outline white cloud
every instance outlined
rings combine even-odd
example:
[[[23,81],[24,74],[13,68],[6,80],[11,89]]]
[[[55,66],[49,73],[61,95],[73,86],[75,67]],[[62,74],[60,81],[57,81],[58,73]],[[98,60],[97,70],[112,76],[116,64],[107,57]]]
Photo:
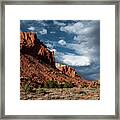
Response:
[[[55,19],[53,22],[55,25],[63,26],[67,25],[65,23],[56,21]]]
[[[77,55],[82,56],[86,56],[90,58],[88,59],[92,62],[94,62],[96,57],[95,57],[97,53],[96,47],[95,46],[89,47],[88,45],[85,45],[88,44],[87,42],[86,44],[83,42],[83,44],[81,43],[82,44],[77,44],[67,43],[66,47],[69,49],[73,50],[76,54],[77,52]]]
[[[33,31],[35,30],[35,27],[32,27],[32,26],[27,29]]]
[[[46,34],[47,34],[47,29],[43,29],[40,31],[38,32],[43,35]]]
[[[55,52],[54,53],[58,50],[55,49],[50,50]]]
[[[74,36],[73,41],[74,39],[77,43],[77,41],[80,42],[90,42],[96,39],[95,38],[94,36],[89,36],[89,37],[85,35],[76,35],[78,36]]]
[[[49,48],[53,48],[53,45],[49,43],[48,43],[45,45]]]
[[[75,51],[75,53],[80,54],[78,55],[84,54],[85,55],[89,55],[90,52],[88,46],[84,44],[77,44],[69,43],[65,46],[68,48]]]
[[[47,26],[47,24],[48,23],[44,22],[44,20],[36,20],[37,23],[41,26]]]
[[[72,33],[77,35],[84,34],[89,34],[95,30],[98,24],[95,24],[98,22],[92,21],[94,22],[89,22],[89,24],[82,22],[78,21],[80,22],[77,22],[73,24],[71,24],[67,26],[63,26],[59,29],[62,31]]]
[[[59,29],[62,31],[63,31],[76,34],[80,34],[81,30],[84,26],[82,22],[77,22],[77,23],[63,27],[63,26]]]
[[[70,55],[64,55],[62,56],[63,60],[64,63],[69,65],[72,66],[86,66],[90,65],[90,59],[88,57],[84,56]]]
[[[64,39],[66,37],[59,37],[59,39]]]
[[[58,43],[63,46],[64,45],[66,45],[66,41],[62,40],[59,40]]]
[[[52,34],[57,33],[54,31],[49,32]]]
[[[91,64],[91,60],[88,56],[80,55],[76,55],[71,53],[67,53],[67,54],[57,51],[56,52],[56,56],[55,57],[56,61],[61,63],[66,64],[70,66],[87,66]]]
[[[97,48],[93,47],[96,46],[96,40],[97,42],[99,38],[97,38],[96,30],[97,31],[98,31],[99,25],[99,21],[88,21],[90,22],[86,21],[88,22],[84,21],[80,21],[73,24],[69,24],[68,26],[63,26],[59,29],[62,31],[69,33],[75,34],[73,38],[73,39],[72,43],[67,43],[66,46],[67,48],[72,50],[79,55],[89,56],[89,58],[93,59],[92,57],[96,55],[99,50],[99,47],[95,47]]]

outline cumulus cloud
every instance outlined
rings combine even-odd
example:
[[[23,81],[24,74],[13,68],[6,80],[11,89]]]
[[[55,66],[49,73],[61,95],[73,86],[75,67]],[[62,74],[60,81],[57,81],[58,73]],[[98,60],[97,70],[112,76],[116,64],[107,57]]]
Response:
[[[33,31],[35,30],[35,27],[32,27],[32,26],[27,29]]]
[[[91,63],[91,61],[89,57],[87,56],[77,55],[70,53],[65,53],[57,51],[56,52],[56,57],[55,55],[56,61],[63,63],[64,64],[66,64],[72,66],[78,66],[76,67],[81,66],[89,66]]]
[[[95,20],[97,21],[78,21],[74,23],[70,24],[66,26],[62,26],[60,29],[60,30],[70,34],[73,34],[73,37],[72,42],[68,43],[67,43],[66,47],[69,49],[73,50],[76,54],[81,55],[89,56],[89,58],[95,62],[95,60],[93,58],[99,57],[99,41],[98,43],[99,39],[99,21]]]
[[[62,22],[59,22],[55,20],[52,22],[56,25],[61,26],[65,26],[66,24]]]
[[[46,34],[47,34],[47,29],[43,29],[40,31],[38,32],[43,35]]]
[[[39,40],[44,42],[48,48],[50,50],[55,52],[55,58],[56,62],[58,62],[72,66],[77,70],[77,72],[88,77],[85,78],[89,79],[87,78],[93,79],[91,78],[97,79],[95,78],[99,79],[99,74],[100,66],[99,68],[100,62],[100,21],[98,20],[25,20],[27,21],[22,20],[21,22],[20,20],[20,27],[21,31],[30,31],[37,32],[37,35]]]
[[[66,41],[64,40],[59,40],[58,43],[63,46],[64,45],[66,45]]]
[[[76,44],[76,42],[80,44],[80,43],[85,42],[91,42],[95,40],[96,39],[95,36],[90,35],[92,36],[80,35],[76,35],[78,36],[74,36],[73,40],[75,41]]]
[[[43,20],[36,20],[36,22],[37,22],[39,26],[47,26],[48,24]]]
[[[88,57],[84,56],[70,55],[64,55],[62,56],[63,60],[63,63],[67,64],[71,66],[86,66],[90,65],[90,59]]]
[[[51,49],[51,51],[54,51],[55,54],[57,51],[56,49]]]
[[[51,49],[53,48],[53,45],[49,43],[47,43],[46,46]]]
[[[77,22],[73,24],[71,24],[67,26],[63,26],[59,29],[62,31],[72,33],[77,35],[82,34],[89,34],[94,31],[96,27],[97,27],[96,22],[91,22],[91,24],[89,23],[90,24],[86,24],[83,22],[79,22],[81,21]]]
[[[63,26],[59,29],[62,31],[76,34],[79,34],[82,28],[83,28],[83,24],[81,22],[77,22],[77,23],[63,27]]]
[[[64,39],[66,37],[61,36],[63,37],[59,37],[59,39]]]
[[[66,46],[67,48],[74,51],[74,53],[75,53],[80,56],[85,56],[89,57],[89,59],[90,61],[95,63],[99,63],[99,51],[95,49],[97,48],[94,46],[90,46],[90,47],[84,43],[82,44],[76,44],[68,43]]]
[[[49,32],[52,34],[53,34],[57,33],[54,31]]]
[[[91,51],[90,52],[91,47],[90,49],[84,44],[77,44],[69,43],[65,46],[68,48],[72,50],[74,50],[74,52],[80,55],[89,55]]]

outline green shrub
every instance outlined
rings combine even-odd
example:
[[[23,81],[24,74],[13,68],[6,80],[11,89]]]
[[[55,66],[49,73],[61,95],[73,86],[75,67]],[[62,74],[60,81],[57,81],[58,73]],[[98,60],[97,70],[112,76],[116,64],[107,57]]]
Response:
[[[28,77],[27,80],[30,81],[32,80],[32,77]]]
[[[25,83],[24,89],[26,93],[31,92],[33,88],[32,87],[31,85],[27,83],[26,85]]]
[[[44,88],[72,88],[73,86],[74,85],[70,82],[58,83],[59,82],[52,80],[47,81],[44,85]]]
[[[38,94],[42,93],[46,94],[47,93],[45,89],[41,88],[40,89],[36,89],[36,91]]]
[[[65,85],[64,83],[63,88],[72,88],[73,86],[74,85],[70,82],[65,82]]]
[[[46,88],[58,88],[58,84],[57,81],[52,80],[50,80],[48,81],[44,84],[45,89]]]
[[[45,89],[43,88],[71,88],[75,86],[70,82],[64,81],[66,82],[59,83],[58,81],[50,80],[44,83],[40,86],[39,87],[35,87],[35,85],[31,83],[26,83],[23,87],[23,88],[26,93],[32,92],[45,93],[46,93]]]
[[[83,97],[84,96],[88,94],[84,91],[80,91],[79,95],[80,93]]]

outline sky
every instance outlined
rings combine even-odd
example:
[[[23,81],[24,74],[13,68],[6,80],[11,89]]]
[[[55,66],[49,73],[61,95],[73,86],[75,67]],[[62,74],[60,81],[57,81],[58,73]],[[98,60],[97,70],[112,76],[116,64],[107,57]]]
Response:
[[[25,32],[36,32],[38,39],[44,43],[48,48],[50,50],[55,52],[55,58],[56,62],[57,62],[68,65],[74,68],[75,68],[79,75],[84,76],[82,77],[88,80],[99,80],[100,78],[100,21],[98,20],[20,20],[20,31]]]

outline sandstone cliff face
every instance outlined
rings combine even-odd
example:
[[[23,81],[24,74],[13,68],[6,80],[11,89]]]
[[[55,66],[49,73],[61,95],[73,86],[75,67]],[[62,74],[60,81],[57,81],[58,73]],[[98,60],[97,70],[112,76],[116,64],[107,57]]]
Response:
[[[69,66],[63,64],[57,63],[55,63],[56,68],[60,70],[61,72],[62,73],[74,78],[80,79],[84,79],[82,77],[78,75],[75,69]]]
[[[68,66],[63,65],[61,68],[61,66],[57,67],[55,65],[54,53],[47,49],[47,46],[46,46],[41,42],[38,40],[36,34],[31,32],[21,32],[20,35],[20,73],[21,83],[25,83],[24,84],[28,81],[32,84],[36,86],[41,86],[45,83],[44,82],[51,80],[57,81],[61,83],[63,83],[66,81],[70,82],[76,86],[82,81],[81,77],[76,75],[75,69]]]
[[[66,79],[66,78],[71,81],[73,79],[69,79],[69,76],[66,76],[59,72],[59,70],[55,68],[53,68],[46,64],[41,64],[38,59],[34,58],[30,55],[24,54],[26,55],[21,55],[20,57],[21,61],[20,66],[21,64],[21,70],[20,68],[21,72],[21,77],[28,77],[32,78],[32,80],[36,81],[36,80],[40,82],[42,81],[43,83],[43,81],[52,80],[65,81]]]
[[[77,77],[75,69],[66,65],[63,65],[59,63],[54,64],[57,66],[55,67],[61,71],[61,73],[62,73],[67,75],[71,77]]]
[[[35,33],[29,32],[21,32],[20,35],[20,49],[27,48],[31,48],[35,45],[37,38]]]
[[[41,61],[46,63],[52,66],[53,67],[55,67],[54,52],[52,52],[49,50],[47,48],[43,43],[38,40],[36,34],[32,32],[21,32],[20,35],[20,52],[23,54],[28,54],[33,56]]]
[[[73,83],[71,84],[75,87],[79,87],[83,88],[85,87],[92,88],[100,86],[99,81],[93,81],[93,82],[85,80],[75,72],[75,69],[68,66],[57,63],[55,65],[54,52],[49,51],[45,45],[37,39],[37,37],[35,33],[29,32],[21,32],[20,35],[20,86],[23,87],[27,84],[35,88],[44,87],[44,86],[47,82],[48,81],[56,81],[61,85],[65,85],[66,82]]]

